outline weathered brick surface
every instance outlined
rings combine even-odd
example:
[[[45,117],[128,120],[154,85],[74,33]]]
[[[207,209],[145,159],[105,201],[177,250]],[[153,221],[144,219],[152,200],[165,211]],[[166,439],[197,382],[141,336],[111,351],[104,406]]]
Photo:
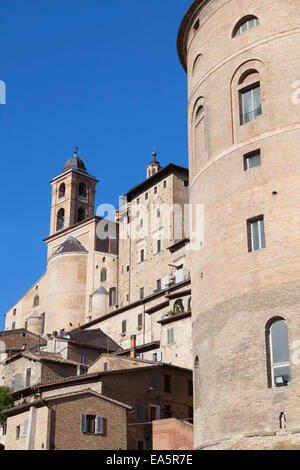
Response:
[[[179,419],[189,419],[189,407],[193,407],[193,397],[188,395],[188,380],[192,380],[192,374],[187,371],[182,371],[174,369],[162,368],[164,369],[151,369],[143,371],[132,371],[128,370],[126,373],[102,375],[102,393],[119,401],[124,401],[126,396],[126,403],[133,408],[133,413],[129,413],[128,418],[128,449],[135,450],[138,448],[138,442],[144,442],[146,447],[151,448],[152,428],[150,422],[150,405],[160,406],[159,417],[164,418],[165,405],[171,406],[172,416]],[[164,374],[171,374],[171,393],[164,392]],[[136,418],[136,404],[142,405],[142,419],[139,423]],[[151,387],[152,380],[152,376],[155,376],[157,386]]]
[[[194,448],[193,427],[190,423],[184,422],[173,418],[153,422],[153,450],[191,450]]]
[[[85,398],[79,398],[75,400],[61,400],[52,408],[55,414],[55,436],[51,435],[51,440],[53,441],[55,449],[60,450],[115,450],[127,448],[126,433],[126,410],[119,406],[114,405],[104,400],[100,400],[94,397],[87,397]],[[107,421],[107,436],[101,436],[84,434],[80,432],[80,415],[89,413],[104,417]]]
[[[204,248],[192,252],[192,299],[194,356],[200,357],[195,382],[195,445],[217,439],[249,432],[266,431],[279,428],[279,413],[286,412],[288,428],[300,426],[297,399],[299,392],[299,367],[292,363],[292,385],[279,390],[269,389],[267,384],[265,326],[268,320],[278,314],[288,322],[291,349],[294,341],[299,339],[299,310],[300,248],[299,244],[300,198],[299,184],[300,172],[298,153],[300,143],[299,104],[292,99],[295,91],[293,85],[299,78],[300,48],[300,10],[298,2],[283,2],[267,0],[216,0],[202,2],[186,30],[187,39],[189,154],[191,174],[190,202],[194,205],[203,204],[205,211],[205,237]],[[256,70],[259,74],[262,97],[262,115],[252,122],[241,126],[239,120],[238,97],[239,80],[247,70]],[[252,253],[248,252],[246,220],[264,214],[266,237],[266,249]],[[197,154],[194,131],[194,116],[199,98],[203,100],[205,125],[205,154]],[[250,14],[259,17],[260,25],[232,39],[233,28],[241,18]],[[243,155],[257,149],[261,149],[262,165],[244,172]],[[191,26],[200,16],[200,28],[195,32]],[[199,52],[202,56],[193,72],[194,61]],[[249,445],[256,446],[254,437]]]
[[[36,413],[36,425],[33,432],[33,443],[32,450],[125,450],[127,446],[127,411],[124,407],[110,402],[104,399],[84,394],[84,395],[60,398],[55,401],[51,401],[48,405],[37,408]],[[5,446],[6,450],[26,450],[26,437],[23,436],[24,426],[24,422],[29,419],[29,411],[27,411],[8,418],[7,423],[7,433],[5,441]],[[81,414],[88,414],[100,416],[106,419],[107,426],[104,435],[87,434],[81,432],[80,423]],[[16,427],[21,426],[20,438],[16,438]]]

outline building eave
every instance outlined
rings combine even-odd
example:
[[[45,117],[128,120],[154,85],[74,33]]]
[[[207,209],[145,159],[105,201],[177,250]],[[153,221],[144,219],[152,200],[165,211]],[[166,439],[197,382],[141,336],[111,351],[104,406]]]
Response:
[[[187,65],[186,61],[187,51],[187,31],[190,25],[195,18],[195,16],[198,11],[199,7],[205,4],[209,0],[194,0],[194,1],[189,8],[184,16],[180,26],[177,38],[177,49],[179,58],[182,65],[186,73],[187,71]]]

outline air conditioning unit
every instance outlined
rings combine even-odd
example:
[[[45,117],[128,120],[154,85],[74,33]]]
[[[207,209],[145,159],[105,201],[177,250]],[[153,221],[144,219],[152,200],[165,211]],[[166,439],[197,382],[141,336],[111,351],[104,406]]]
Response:
[[[175,275],[176,279],[176,283],[178,283],[186,281],[190,279],[190,273],[188,269],[183,269],[185,268],[178,270],[177,270]]]

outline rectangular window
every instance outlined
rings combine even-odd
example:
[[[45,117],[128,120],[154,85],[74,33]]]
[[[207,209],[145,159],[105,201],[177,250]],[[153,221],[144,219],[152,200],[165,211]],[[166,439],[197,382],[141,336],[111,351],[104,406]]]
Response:
[[[143,324],[143,314],[139,314],[138,317],[138,327],[141,328],[142,328]]]
[[[174,329],[172,328],[167,330],[167,340],[169,345],[174,343]]]
[[[184,187],[188,187],[189,185],[189,181],[188,180],[184,180]]]
[[[240,92],[241,96],[241,107],[242,113],[241,120],[241,124],[245,124],[254,120],[260,115],[262,114],[261,97],[260,84],[257,84],[249,89],[249,88]]]
[[[261,165],[261,155],[260,150],[258,150],[244,155],[244,167],[245,171]]]
[[[157,211],[156,215],[158,219],[159,217],[160,219],[161,211],[160,213],[160,208],[158,208]]]
[[[157,187],[155,187],[154,190],[154,194],[157,194]]]
[[[24,437],[26,437],[28,433],[28,421],[27,419],[24,423],[23,434]]]
[[[108,364],[106,361],[104,364],[104,372],[107,372],[108,370]]]
[[[265,236],[264,217],[260,216],[253,219],[251,219],[247,221],[248,240],[248,246],[249,252],[260,250],[266,248]]]
[[[109,305],[112,306],[116,305],[117,301],[117,291],[115,287],[109,290]]]
[[[80,363],[83,364],[87,364],[87,353],[85,352],[81,352],[80,355]]]
[[[41,316],[42,321],[41,322],[41,334],[43,335],[45,331],[45,314],[44,312]]]
[[[145,253],[143,248],[140,253],[140,261],[143,262],[144,262],[145,258]]]
[[[12,324],[12,330],[15,330],[16,326],[16,324],[14,321]]]
[[[166,418],[167,419],[172,417],[172,410],[170,405],[165,405],[164,408],[164,418]]]
[[[140,300],[144,299],[144,288],[141,288],[140,291]]]
[[[149,196],[148,193],[145,193],[145,198],[147,201]]]
[[[142,414],[143,416],[142,410],[143,412],[142,407],[142,405],[138,404],[136,406],[136,420],[138,421],[142,421]]]
[[[16,429],[16,439],[19,439],[20,437],[20,426],[17,426]]]
[[[26,370],[26,376],[25,387],[29,387],[31,382],[31,368],[30,368]]]
[[[164,374],[164,392],[167,393],[171,393],[171,376],[167,374]]]
[[[157,377],[154,373],[151,377],[151,387],[155,388],[157,385]]]
[[[122,323],[122,334],[126,334],[127,326],[127,324],[126,320],[123,320]]]
[[[16,310],[15,308],[13,311],[13,316],[15,316],[17,311]]]
[[[127,272],[129,272],[130,268],[128,264],[126,270],[127,268]]]
[[[161,240],[158,240],[157,243],[157,253],[160,253],[162,251],[161,248]]]
[[[157,283],[156,288],[157,290],[161,290],[161,279],[160,279],[156,281],[158,282]]]
[[[153,361],[158,362],[162,362],[162,354],[159,350],[159,352],[153,353]]]
[[[91,415],[87,415],[87,433],[94,434],[95,432],[95,428],[96,416]]]
[[[137,205],[141,204],[140,203],[140,199],[138,197],[137,201]]]
[[[167,181],[164,181],[163,184],[163,188],[166,188],[167,186]]]

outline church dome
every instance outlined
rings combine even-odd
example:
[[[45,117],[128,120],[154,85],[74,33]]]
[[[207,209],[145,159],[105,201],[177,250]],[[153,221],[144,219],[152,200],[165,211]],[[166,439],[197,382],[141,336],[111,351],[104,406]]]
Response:
[[[50,259],[51,259],[56,256],[63,254],[70,253],[88,253],[88,252],[79,240],[75,238],[70,236],[65,240],[62,244],[53,254]]]
[[[87,173],[87,170],[84,161],[79,157],[77,155],[78,148],[76,148],[74,153],[73,157],[69,158],[66,162],[63,169],[62,173],[63,173],[70,170],[76,170],[85,173]]]

